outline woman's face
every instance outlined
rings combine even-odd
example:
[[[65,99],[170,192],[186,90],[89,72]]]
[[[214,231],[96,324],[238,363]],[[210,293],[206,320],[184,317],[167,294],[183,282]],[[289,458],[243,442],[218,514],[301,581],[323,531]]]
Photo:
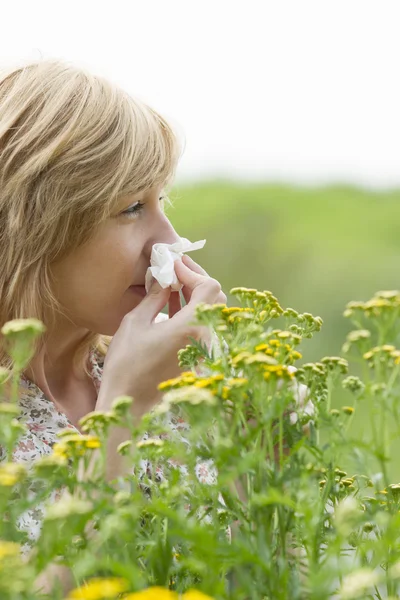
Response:
[[[168,219],[162,211],[159,199],[162,195],[162,187],[156,187],[147,192],[124,197],[110,218],[101,225],[94,238],[61,261],[53,265],[52,270],[55,280],[55,293],[75,327],[87,329],[104,335],[114,335],[119,326],[124,315],[136,307],[144,297],[145,274],[150,264],[150,257],[153,244],[158,242],[173,243],[180,239]],[[142,292],[129,289],[132,285],[143,286]]]

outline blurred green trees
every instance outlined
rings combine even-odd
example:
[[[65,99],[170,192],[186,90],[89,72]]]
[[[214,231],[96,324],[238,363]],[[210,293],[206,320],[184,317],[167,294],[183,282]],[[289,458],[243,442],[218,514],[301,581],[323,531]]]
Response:
[[[398,289],[400,273],[400,191],[374,192],[349,187],[303,188],[280,185],[231,183],[227,182],[201,182],[188,185],[175,186],[170,196],[175,205],[166,211],[179,234],[193,241],[206,238],[207,245],[191,257],[220,281],[225,292],[235,286],[246,286],[271,290],[287,306],[320,315],[324,320],[323,332],[309,346],[303,360],[316,360],[322,352],[335,353],[339,351],[349,327],[342,315],[346,303],[351,300],[366,300],[378,289]]]

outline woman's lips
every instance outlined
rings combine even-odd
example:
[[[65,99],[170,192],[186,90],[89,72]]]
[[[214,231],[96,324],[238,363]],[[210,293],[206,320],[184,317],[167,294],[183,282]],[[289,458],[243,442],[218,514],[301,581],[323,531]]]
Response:
[[[144,297],[148,294],[147,293],[144,285],[134,285],[129,287],[129,290]]]

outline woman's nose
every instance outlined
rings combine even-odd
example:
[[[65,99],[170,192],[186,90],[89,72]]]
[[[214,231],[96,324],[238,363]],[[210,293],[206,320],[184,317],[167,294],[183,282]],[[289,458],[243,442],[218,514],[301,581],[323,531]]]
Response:
[[[161,221],[158,225],[157,229],[153,231],[151,238],[148,243],[150,252],[152,247],[155,243],[159,243],[172,244],[176,242],[180,241],[180,237],[176,231],[167,217],[163,214]]]

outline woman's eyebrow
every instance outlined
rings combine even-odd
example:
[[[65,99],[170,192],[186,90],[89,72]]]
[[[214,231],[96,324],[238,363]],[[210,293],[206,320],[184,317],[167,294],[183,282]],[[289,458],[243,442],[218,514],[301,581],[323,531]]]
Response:
[[[165,191],[165,185],[162,186],[157,186],[157,188],[154,187],[154,192],[151,190],[145,190],[140,192],[125,194],[119,199],[118,206],[122,208],[125,206],[128,206],[136,202],[142,202],[145,200],[150,199],[153,195],[157,197],[157,201],[160,196],[164,196],[167,195]]]
[[[141,202],[144,200],[145,196],[142,191],[142,193],[138,193],[126,194],[122,197],[120,199],[117,205],[121,208],[125,207],[123,206],[128,206],[136,202]]]

